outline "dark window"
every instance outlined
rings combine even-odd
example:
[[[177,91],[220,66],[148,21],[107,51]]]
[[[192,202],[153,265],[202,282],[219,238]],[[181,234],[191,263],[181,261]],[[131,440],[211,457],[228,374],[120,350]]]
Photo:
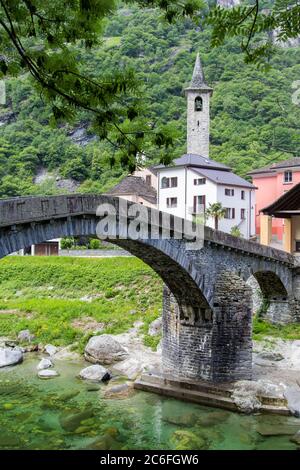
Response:
[[[241,192],[241,199],[244,200],[245,200],[245,192],[243,189]]]
[[[150,186],[151,186],[151,175],[146,175],[146,184]]]
[[[166,177],[163,177],[161,181],[161,188],[169,188],[170,184],[170,179]]]
[[[296,252],[300,252],[300,241],[295,240],[297,241],[295,243],[296,247],[295,245],[295,250]]]
[[[245,211],[246,210],[242,208],[241,211],[241,219],[244,220],[245,220],[246,216]]]
[[[169,178],[165,177],[161,179],[161,188],[177,187],[178,183],[178,179],[177,177],[173,177]]]
[[[225,214],[224,218],[227,219],[235,219],[235,208],[225,208],[226,211]]]
[[[171,185],[172,189],[173,187],[177,187],[178,183],[178,178],[176,177],[172,177],[171,180]]]
[[[177,198],[173,197],[171,198],[167,198],[167,208],[176,208],[177,206]]]
[[[206,178],[196,178],[198,179],[194,179],[194,185],[201,185],[206,184]]]
[[[203,107],[203,101],[201,97],[199,95],[197,98],[196,96],[195,103],[195,110],[196,112],[201,111],[202,111]]]
[[[292,171],[285,171],[284,174],[284,181],[285,183],[289,183],[292,182]]]
[[[225,189],[225,195],[228,196],[234,196],[234,189],[226,188]]]
[[[200,213],[202,212],[202,208],[205,211],[206,196],[205,195],[201,195],[199,196],[194,196],[193,205],[193,212],[196,213]],[[203,206],[203,208],[202,207],[200,206]]]

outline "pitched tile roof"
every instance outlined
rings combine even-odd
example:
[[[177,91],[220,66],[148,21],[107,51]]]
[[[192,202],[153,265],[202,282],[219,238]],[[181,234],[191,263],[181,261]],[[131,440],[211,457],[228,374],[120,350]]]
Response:
[[[179,166],[191,166],[205,168],[209,168],[222,169],[227,171],[231,171],[231,168],[223,164],[207,158],[200,155],[192,154],[184,154],[179,158],[174,160],[170,166],[170,167]],[[155,167],[155,169],[159,169],[168,168],[168,166],[161,164]]]
[[[109,191],[106,194],[118,196],[125,195],[129,195],[133,194],[141,197],[153,204],[157,204],[157,193],[155,189],[151,186],[147,184],[143,178],[131,175],[129,175],[123,179]]]
[[[263,173],[269,173],[276,172],[276,170],[284,168],[296,167],[300,166],[300,157],[295,157],[290,159],[289,159],[271,164],[261,168],[253,170],[247,174],[249,175],[253,175]]]
[[[191,167],[190,169],[199,175],[205,177],[210,180],[218,184],[234,186],[243,187],[253,189],[257,188],[255,186],[246,180],[235,174],[230,171],[225,171],[212,169],[200,168]]]

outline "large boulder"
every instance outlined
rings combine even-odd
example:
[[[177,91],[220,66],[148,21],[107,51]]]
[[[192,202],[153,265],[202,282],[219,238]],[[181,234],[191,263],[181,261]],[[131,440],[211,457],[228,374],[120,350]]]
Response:
[[[287,405],[289,409],[293,415],[299,418],[300,416],[300,391],[299,387],[295,386],[288,386],[284,392],[284,395],[287,401]],[[299,427],[300,429],[300,424]]]
[[[9,366],[21,363],[23,360],[23,354],[21,349],[16,347],[17,348],[14,348],[0,347],[0,368],[3,367]]]
[[[162,319],[163,318],[159,317],[151,323],[148,330],[148,334],[151,336],[155,336],[159,334],[161,334],[162,328]]]
[[[284,390],[282,386],[278,384],[271,382],[267,380],[259,379],[261,380],[254,381],[242,380],[235,383],[234,388],[232,395],[232,398],[240,411],[246,413],[251,413],[257,411],[262,407],[261,397],[267,397],[271,398],[274,403],[277,400],[282,406],[282,402],[286,402],[284,395]]]
[[[245,390],[241,388],[239,388],[234,391],[232,395],[234,402],[239,410],[240,411],[247,414],[257,411],[261,408],[261,403],[260,401],[252,390]]]
[[[107,369],[100,365],[94,365],[83,369],[79,374],[79,377],[84,380],[89,380],[95,382],[107,381],[111,378],[111,374],[110,373]]]
[[[20,342],[29,343],[35,340],[36,338],[34,334],[32,334],[28,329],[26,330],[22,330],[19,332],[17,337]]]
[[[85,348],[85,356],[86,360],[95,364],[99,363],[102,364],[111,364],[115,362],[124,360],[128,354],[125,348],[117,341],[113,337],[109,335],[102,335],[91,337],[87,344]]]

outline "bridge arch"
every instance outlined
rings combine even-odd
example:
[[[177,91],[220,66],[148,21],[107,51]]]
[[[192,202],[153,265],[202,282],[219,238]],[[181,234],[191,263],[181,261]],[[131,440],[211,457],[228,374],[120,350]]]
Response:
[[[204,316],[209,307],[209,303],[206,297],[207,289],[201,276],[189,258],[184,256],[175,240],[150,240],[137,240],[116,238],[109,241],[123,248],[149,265],[162,279],[174,295],[181,308],[181,316],[194,315],[198,317]],[[97,237],[98,232],[97,225],[100,220],[97,216],[79,216],[41,222],[34,222],[24,225],[19,225],[15,228],[2,231],[0,239],[0,258],[27,247],[33,244],[37,244],[54,238],[85,236]]]
[[[253,273],[253,275],[257,281],[260,287],[262,294],[265,299],[272,300],[280,299],[284,300],[288,299],[289,294],[284,284],[279,275],[272,271],[258,271]]]

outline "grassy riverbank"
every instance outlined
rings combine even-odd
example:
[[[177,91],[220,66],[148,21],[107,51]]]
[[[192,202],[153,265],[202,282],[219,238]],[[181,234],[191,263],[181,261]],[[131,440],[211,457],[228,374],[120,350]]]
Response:
[[[160,315],[162,306],[162,282],[153,270],[136,258],[92,258],[86,259],[73,257],[8,257],[0,261],[0,336],[16,337],[20,330],[28,329],[36,335],[37,342],[54,344],[59,346],[77,343],[80,351],[94,331],[100,328],[101,332],[116,334],[126,331],[139,319],[145,323],[141,329],[146,344],[155,348],[159,339],[147,335],[148,325]],[[253,328],[253,339],[260,340],[267,336],[278,337],[285,339],[300,339],[300,325],[274,326],[255,318]]]
[[[266,336],[271,337],[277,338],[281,338],[285,340],[296,340],[300,339],[300,324],[291,324],[282,326],[280,325],[274,325],[264,321],[258,318],[255,318],[253,324],[253,339],[258,341],[263,340]]]
[[[149,323],[160,315],[162,298],[162,282],[153,270],[139,260],[134,258],[87,259],[63,257],[8,257],[0,261],[0,336],[15,337],[20,330],[28,329],[37,336],[37,342],[64,345],[78,342],[81,350],[94,329],[102,326],[102,332],[116,334],[126,331],[138,320],[142,320],[145,324],[142,331],[147,332]],[[154,346],[152,338],[145,335],[145,343]]]

